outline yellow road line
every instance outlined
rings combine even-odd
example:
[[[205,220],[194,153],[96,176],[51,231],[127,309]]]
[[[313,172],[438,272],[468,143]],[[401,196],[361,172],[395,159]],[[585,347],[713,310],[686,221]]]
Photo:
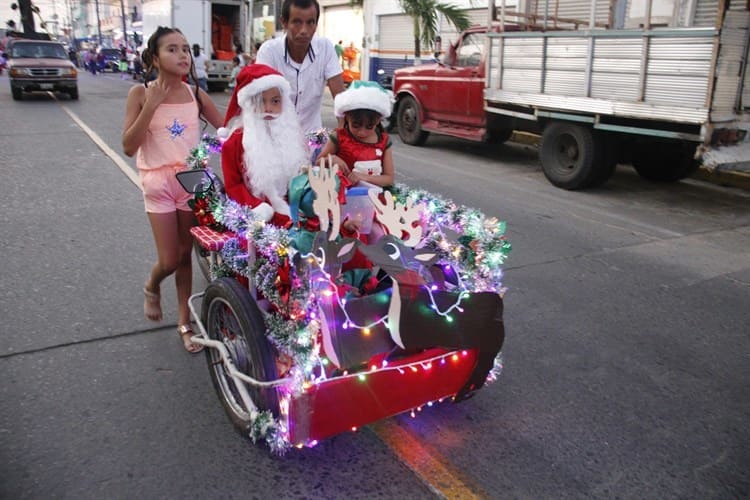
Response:
[[[368,426],[395,454],[397,458],[416,474],[432,491],[443,498],[467,500],[492,498],[477,485],[473,484],[451,465],[448,460],[426,447],[423,443],[416,439],[392,419],[387,419]]]

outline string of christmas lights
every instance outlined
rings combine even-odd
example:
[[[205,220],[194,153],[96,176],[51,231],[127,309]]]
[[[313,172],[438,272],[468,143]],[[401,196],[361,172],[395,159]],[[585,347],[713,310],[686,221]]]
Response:
[[[314,265],[314,272],[302,272],[292,263],[295,252],[290,231],[257,221],[250,208],[236,203],[215,188],[197,195],[191,204],[200,223],[221,230],[231,231],[235,236],[224,244],[218,266],[211,266],[212,277],[240,275],[253,279],[260,295],[272,304],[271,312],[264,313],[269,338],[282,354],[294,360],[288,375],[293,381],[283,389],[281,395],[282,419],[278,420],[268,411],[257,412],[252,421],[250,436],[252,440],[265,439],[272,451],[281,455],[291,445],[288,440],[288,427],[284,421],[290,398],[327,379],[326,370],[328,363],[317,340],[319,325],[316,318],[319,313],[319,301],[335,300],[346,318],[343,327],[359,329],[365,336],[377,323],[387,324],[387,314],[366,324],[357,324],[347,311],[347,300],[335,277],[324,271],[315,255],[302,255],[302,259]],[[505,237],[506,224],[495,218],[487,218],[478,210],[463,206],[423,190],[397,184],[393,190],[394,198],[401,203],[409,202],[422,206],[423,239],[417,246],[430,249],[438,255],[438,264],[447,272],[455,276],[456,302],[441,310],[433,297],[434,286],[426,286],[433,311],[450,322],[453,311],[462,312],[461,301],[472,292],[489,291],[501,294],[505,292],[502,267],[512,247]],[[188,168],[204,169],[215,179],[209,163],[211,155],[221,150],[221,140],[205,134],[187,159]],[[428,371],[434,361],[443,362],[456,353],[449,353],[434,359],[391,368],[385,361],[381,367],[375,366],[369,370]],[[502,368],[502,361],[499,354],[487,380],[494,380]],[[311,287],[310,280],[314,275],[327,284],[322,289]],[[313,146],[321,140],[322,132],[308,137],[308,142]],[[356,376],[362,381],[366,380],[366,372],[350,374],[344,372],[343,376]]]

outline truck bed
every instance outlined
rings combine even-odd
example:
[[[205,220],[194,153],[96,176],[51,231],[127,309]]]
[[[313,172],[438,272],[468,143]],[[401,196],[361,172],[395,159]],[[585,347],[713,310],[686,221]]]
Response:
[[[664,136],[702,142],[711,135],[712,124],[718,122],[737,122],[747,119],[747,114],[737,113],[740,76],[736,68],[746,49],[747,19],[736,19],[738,26],[720,30],[713,28],[693,28],[634,30],[596,30],[489,33],[490,46],[485,93],[487,111],[534,120],[546,109],[583,115],[581,121],[594,121],[596,128],[611,129],[649,127],[648,123],[667,122],[677,126],[662,132]],[[652,135],[665,128],[662,123],[645,133]]]

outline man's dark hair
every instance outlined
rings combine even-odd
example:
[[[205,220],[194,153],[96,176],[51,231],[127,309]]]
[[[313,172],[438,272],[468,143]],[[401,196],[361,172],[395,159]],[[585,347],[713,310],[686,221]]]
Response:
[[[282,7],[281,14],[281,20],[283,24],[289,21],[290,11],[292,6],[302,9],[307,9],[314,6],[316,9],[317,14],[316,17],[316,21],[318,21],[320,16],[320,6],[317,0],[284,0]]]

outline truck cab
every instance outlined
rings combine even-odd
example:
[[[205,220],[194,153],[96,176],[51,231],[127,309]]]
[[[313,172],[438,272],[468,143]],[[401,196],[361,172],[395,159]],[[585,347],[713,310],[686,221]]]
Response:
[[[485,53],[487,26],[475,26],[463,31],[458,39],[449,49],[442,61],[397,69],[394,73],[393,89],[397,99],[396,118],[400,137],[406,144],[422,145],[430,133],[444,134],[475,141],[505,142],[512,135],[512,129],[507,121],[496,120],[484,111],[485,63]],[[518,26],[506,27],[507,30],[515,30]],[[500,25],[494,25],[492,31],[497,31]]]

